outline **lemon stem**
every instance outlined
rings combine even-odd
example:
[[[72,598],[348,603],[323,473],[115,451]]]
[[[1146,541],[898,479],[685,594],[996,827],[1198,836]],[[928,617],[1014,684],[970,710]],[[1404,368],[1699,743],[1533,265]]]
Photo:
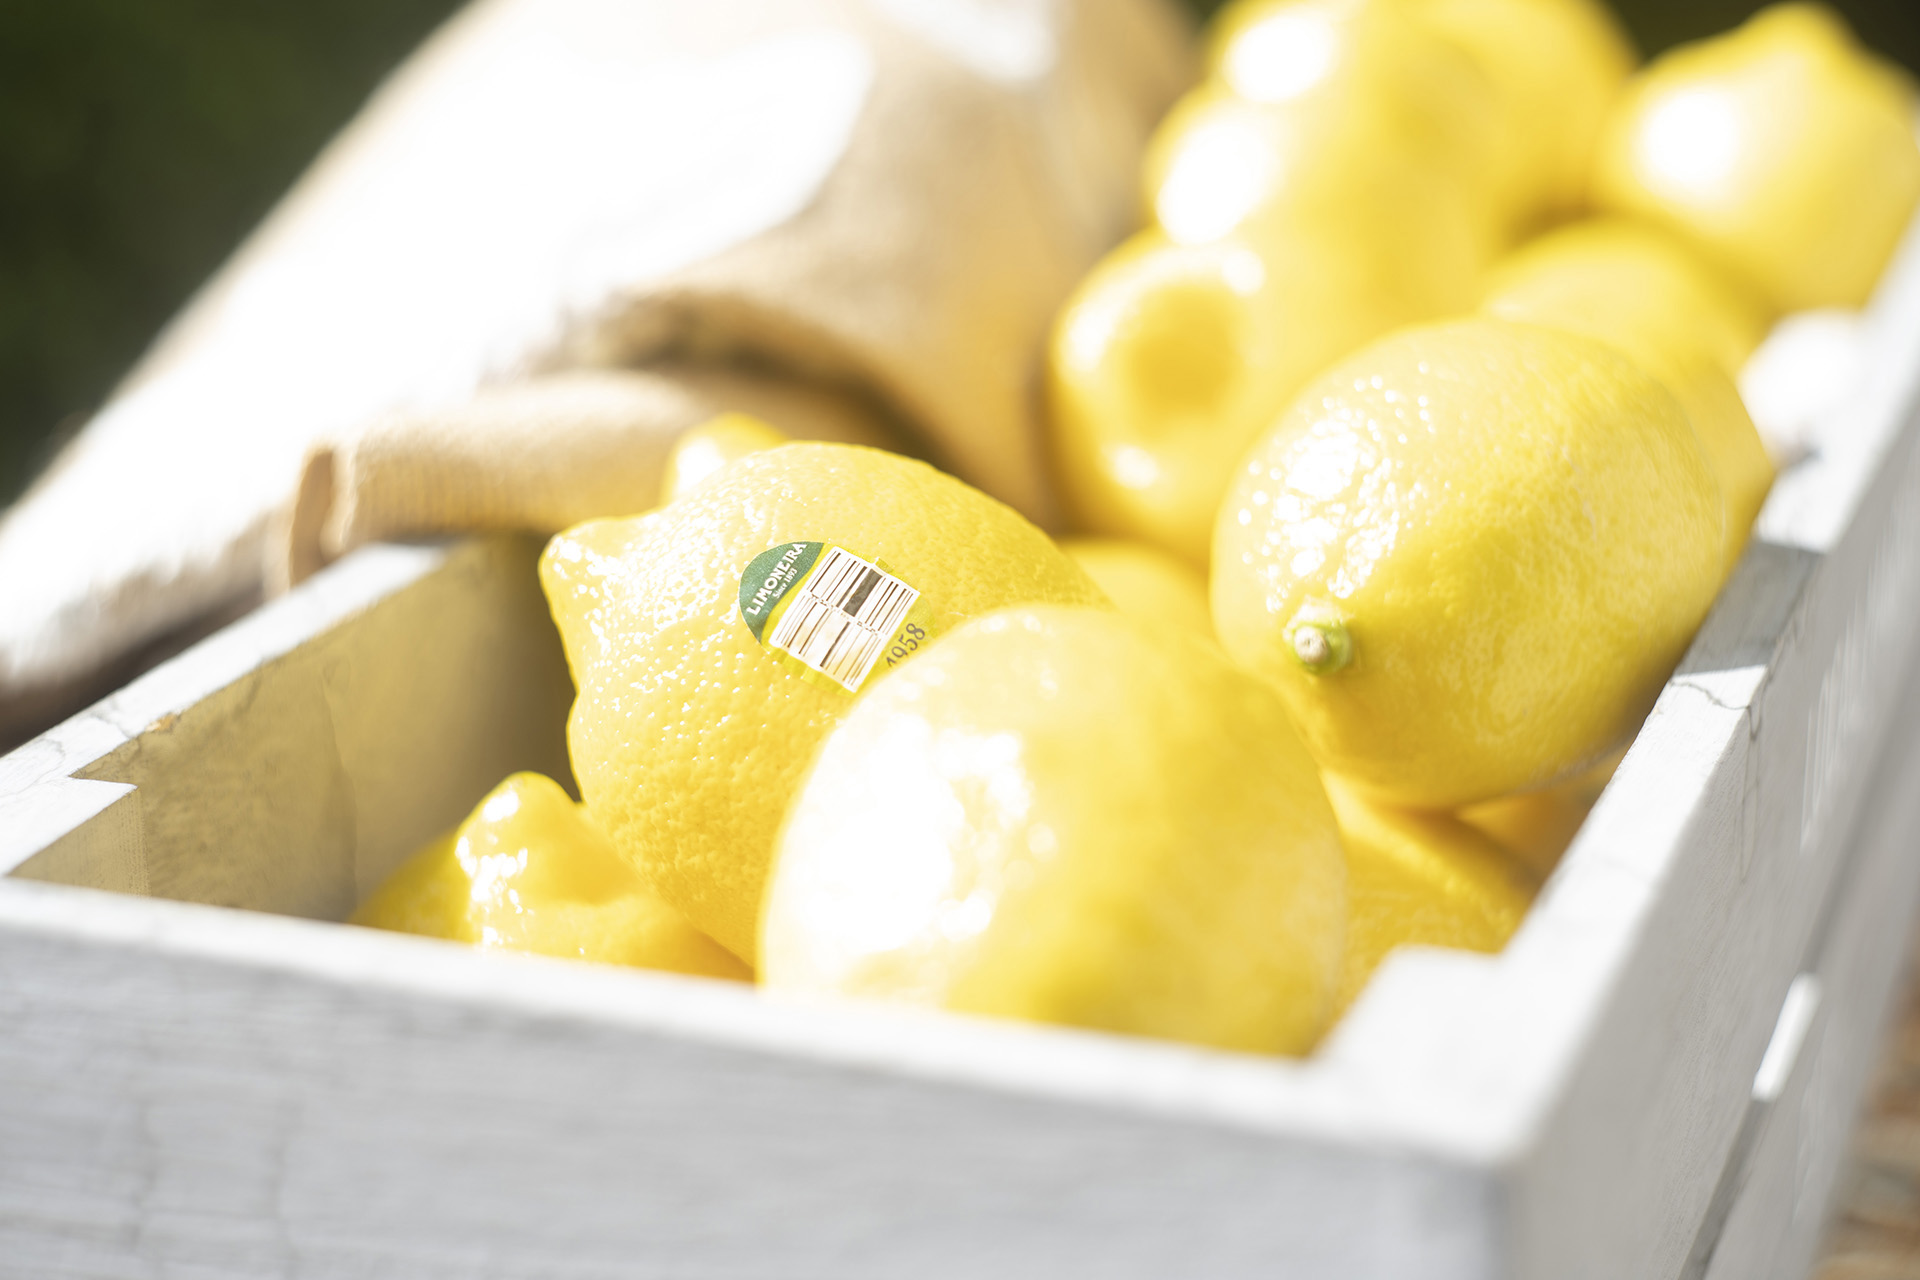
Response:
[[[1289,626],[1287,638],[1295,658],[1310,672],[1317,675],[1330,674],[1348,665],[1352,657],[1352,639],[1344,621],[1315,609],[1311,614],[1304,609]]]

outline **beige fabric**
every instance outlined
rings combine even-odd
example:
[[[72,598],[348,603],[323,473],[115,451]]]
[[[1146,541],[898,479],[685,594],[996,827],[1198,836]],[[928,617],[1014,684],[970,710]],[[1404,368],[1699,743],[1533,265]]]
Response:
[[[761,390],[842,387],[911,434],[911,446],[1045,522],[1053,515],[1036,418],[1038,356],[1051,315],[1080,273],[1133,221],[1137,157],[1152,123],[1189,75],[1184,31],[1156,0],[480,0],[435,37],[383,89],[30,494],[0,521],[0,702],[98,668],[142,642],[374,536],[519,524],[546,529],[642,484],[677,413],[563,406],[554,382],[501,398],[501,387],[572,370],[629,368],[670,383],[692,368],[754,370]],[[688,385],[689,404],[722,399]]]
[[[835,440],[897,449],[901,446],[871,408],[856,397],[765,373],[727,368],[669,367],[647,371],[579,370],[505,383],[443,411],[390,415],[336,443],[319,445],[309,454],[293,503],[270,545],[269,588],[278,589],[299,581],[355,545],[430,531],[532,530],[550,533],[591,517],[640,511],[657,501],[666,457],[681,431],[731,409],[752,413],[797,439]]]

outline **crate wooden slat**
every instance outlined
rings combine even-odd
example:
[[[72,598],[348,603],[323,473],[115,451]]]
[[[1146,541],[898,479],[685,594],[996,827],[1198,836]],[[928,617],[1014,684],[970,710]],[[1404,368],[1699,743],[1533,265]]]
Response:
[[[0,761],[0,1190],[0,1274],[260,1276],[1284,1276],[1437,1280],[1791,1276],[1806,1263],[1916,893],[1920,702],[1913,675],[1920,586],[1920,248],[1911,236],[1868,318],[1869,376],[1823,434],[1821,454],[1781,479],[1741,567],[1515,942],[1498,958],[1419,949],[1397,953],[1319,1053],[1298,1063],[879,1007],[786,1005],[731,985],[467,950],[331,924],[405,854],[513,768],[564,772],[565,673],[532,576],[533,545],[510,539],[368,549]]]

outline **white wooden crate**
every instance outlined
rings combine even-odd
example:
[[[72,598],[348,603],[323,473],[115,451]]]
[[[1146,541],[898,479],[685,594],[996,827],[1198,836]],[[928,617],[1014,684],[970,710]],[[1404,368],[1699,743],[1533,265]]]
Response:
[[[884,1008],[788,1006],[728,984],[468,950],[328,923],[513,768],[563,773],[567,676],[533,578],[533,544],[509,539],[367,549],[0,761],[0,1066],[0,1276],[259,1277],[1298,1277],[1537,1280],[1797,1277],[1808,1265],[1920,884],[1920,239],[1911,236],[1868,318],[1868,374],[1823,432],[1821,453],[1777,484],[1754,543],[1575,845],[1503,955],[1401,951],[1310,1061],[1266,1061],[1144,1041]]]

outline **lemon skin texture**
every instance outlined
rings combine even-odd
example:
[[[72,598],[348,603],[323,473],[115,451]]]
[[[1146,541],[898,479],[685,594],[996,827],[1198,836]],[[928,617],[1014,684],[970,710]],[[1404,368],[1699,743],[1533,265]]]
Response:
[[[761,419],[745,413],[729,412],[715,417],[688,429],[677,439],[667,458],[663,471],[661,504],[670,502],[690,491],[738,458],[789,442],[790,437]]]
[[[1586,334],[1618,347],[1663,381],[1688,412],[1728,504],[1726,564],[1730,571],[1773,482],[1775,469],[1733,379],[1765,331],[1765,312],[1682,242],[1654,227],[1617,220],[1593,220],[1559,229],[1518,250],[1491,271],[1483,311],[1499,318],[1535,323]]]
[[[1148,544],[1114,539],[1071,538],[1060,541],[1060,546],[1088,575],[1124,615],[1146,627],[1169,629],[1211,641],[1214,637],[1207,581],[1186,562]]]
[[[1211,590],[1216,629],[1232,655],[1279,687],[1320,764],[1382,803],[1444,810],[1548,783],[1592,763],[1632,734],[1705,613],[1721,578],[1725,506],[1694,431],[1674,395],[1624,355],[1597,340],[1540,327],[1474,317],[1392,334],[1317,379],[1251,453],[1220,513]]]
[[[808,759],[853,703],[852,695],[764,647],[742,619],[737,596],[743,569],[767,548],[797,539],[833,543],[883,566],[923,594],[935,636],[973,614],[1027,601],[1107,605],[1097,587],[1045,534],[1004,505],[923,463],[859,446],[795,443],[740,458],[673,504],[637,518],[589,522],[555,537],[541,558],[541,577],[578,689],[568,728],[571,759],[589,809],[644,878],[700,928],[752,963],[759,899],[778,826]]]
[[[557,783],[537,773],[513,774],[494,789],[453,833],[433,842],[411,857],[353,914],[352,923],[491,947],[737,980],[750,980],[751,972],[737,958],[691,926],[681,914],[649,890]]]
[[[1750,281],[1777,312],[1823,306],[1858,307],[1866,301],[1920,200],[1920,142],[1915,142],[1915,87],[1902,71],[1859,48],[1842,21],[1822,5],[1774,5],[1729,34],[1671,50],[1634,78],[1609,120],[1598,152],[1594,180],[1596,202],[1603,208],[1664,220]]]
[[[1342,964],[1346,879],[1335,822],[1315,770],[1277,697],[1206,643],[1139,627],[1117,613],[1055,607],[1010,608],[969,622],[876,684],[827,740],[783,830],[763,926],[761,982],[784,992],[880,998],[961,1011],[1161,1037],[1253,1052],[1296,1053],[1311,1047],[1330,1011]]]
[[[1205,568],[1219,502],[1248,447],[1307,380],[1352,348],[1401,322],[1407,311],[1394,296],[1372,287],[1368,267],[1336,249],[1290,242],[1265,255],[1234,241],[1183,247],[1150,232],[1135,238],[1096,267],[1066,304],[1057,322],[1049,354],[1048,385],[1051,443],[1062,490],[1076,524],[1089,532],[1153,542]]]
[[[1387,954],[1400,945],[1425,945],[1494,953],[1503,948],[1523,919],[1540,883],[1531,871],[1491,838],[1449,814],[1411,812],[1375,804],[1331,777],[1325,781],[1346,850],[1349,908],[1346,949],[1338,1006],[1342,1011],[1356,999]]]
[[[1413,0],[1412,9],[1429,26],[1468,52],[1486,75],[1498,107],[1497,196],[1509,227],[1520,229],[1572,213],[1584,205],[1594,151],[1606,116],[1637,62],[1633,48],[1611,13],[1595,0]]]

